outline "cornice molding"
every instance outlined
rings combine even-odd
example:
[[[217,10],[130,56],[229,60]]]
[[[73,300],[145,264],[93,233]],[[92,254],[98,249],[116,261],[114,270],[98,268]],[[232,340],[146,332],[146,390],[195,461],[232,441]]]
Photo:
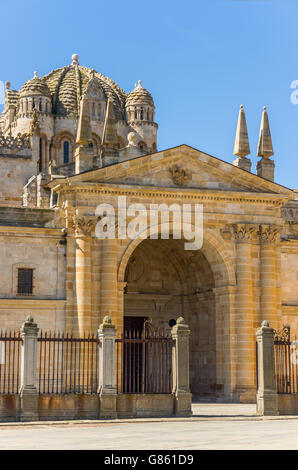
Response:
[[[92,194],[111,195],[115,196],[120,195],[124,195],[134,197],[154,197],[162,199],[175,199],[194,200],[199,202],[226,201],[234,203],[242,203],[269,204],[278,207],[282,206],[291,198],[284,194],[258,193],[227,191],[208,190],[204,189],[180,188],[156,187],[132,186],[131,188],[118,186],[99,183],[88,183],[77,185],[68,185],[64,184],[59,190],[60,182],[53,189],[62,195],[74,193],[81,194]]]

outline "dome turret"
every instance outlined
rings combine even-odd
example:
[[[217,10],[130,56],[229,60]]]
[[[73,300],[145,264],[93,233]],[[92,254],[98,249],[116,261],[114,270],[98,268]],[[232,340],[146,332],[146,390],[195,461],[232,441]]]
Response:
[[[26,82],[23,86],[20,92],[20,97],[35,96],[33,95],[42,96],[46,96],[50,97],[51,95],[50,90],[43,78],[38,77],[38,76],[37,72],[34,72],[34,77]]]
[[[34,72],[34,77],[25,83],[22,88],[20,92],[20,104],[19,109],[20,113],[24,113],[31,112],[34,108],[45,112],[51,112],[51,95],[50,90],[47,84],[44,79],[38,76],[37,72]]]
[[[134,121],[138,120],[143,121],[154,121],[154,114],[155,108],[153,99],[151,95],[142,85],[142,81],[139,80],[138,84],[128,95],[126,101],[126,109],[129,121]]]

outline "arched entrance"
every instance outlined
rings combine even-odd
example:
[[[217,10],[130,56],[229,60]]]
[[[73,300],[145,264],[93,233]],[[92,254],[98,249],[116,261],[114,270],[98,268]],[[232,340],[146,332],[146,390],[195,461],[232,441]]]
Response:
[[[182,315],[191,328],[190,347],[190,372],[191,390],[195,398],[213,399],[219,392],[224,393],[223,384],[218,384],[217,358],[218,354],[217,346],[218,334],[216,330],[217,320],[216,298],[215,289],[218,285],[227,282],[223,273],[223,267],[219,262],[217,254],[206,244],[200,251],[185,251],[183,240],[173,240],[147,239],[140,242],[131,253],[125,268],[124,281],[127,282],[124,297],[124,327],[129,328],[136,328],[146,319],[152,320],[154,326],[170,329],[171,321]]]

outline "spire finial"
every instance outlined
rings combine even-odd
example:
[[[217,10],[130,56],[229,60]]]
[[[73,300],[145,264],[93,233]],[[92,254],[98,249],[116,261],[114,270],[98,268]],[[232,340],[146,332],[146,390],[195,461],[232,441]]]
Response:
[[[34,71],[34,78],[38,78],[38,72],[36,71]]]
[[[237,127],[235,141],[234,151],[234,155],[239,156],[245,156],[249,154],[250,154],[250,149],[248,136],[246,120],[245,113],[243,105],[240,105],[240,111],[239,111]]]
[[[75,65],[79,65],[79,55],[77,54],[73,54],[72,57],[72,65],[75,66]]]
[[[257,156],[265,158],[268,158],[274,154],[271,136],[269,121],[266,105],[263,108],[261,123],[260,128],[259,139],[258,143]]]
[[[82,145],[89,146],[92,142],[92,133],[90,119],[90,113],[88,100],[85,94],[81,97],[80,108],[80,112],[79,116],[77,134],[76,139],[76,143]]]

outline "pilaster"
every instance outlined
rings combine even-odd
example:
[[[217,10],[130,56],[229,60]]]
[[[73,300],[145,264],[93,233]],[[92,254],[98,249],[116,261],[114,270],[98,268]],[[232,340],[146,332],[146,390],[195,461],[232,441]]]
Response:
[[[76,292],[77,306],[78,328],[80,336],[82,336],[86,333],[92,331],[92,300],[91,296],[92,288],[92,270],[91,247],[91,234],[94,224],[93,219],[85,216],[73,216],[73,224],[75,232],[75,240],[76,244],[75,249],[75,254],[76,260],[75,264],[76,270]]]
[[[236,389],[235,391],[240,401],[255,401],[255,390],[254,386],[255,382],[255,339],[253,325],[254,316],[253,305],[252,271],[251,241],[257,237],[258,226],[253,224],[242,223],[232,225],[236,244],[236,279],[237,283],[235,297],[234,319],[236,348],[237,352],[236,357]]]
[[[259,226],[258,232],[260,243],[260,304],[261,320],[267,319],[273,328],[277,328],[278,324],[277,311],[277,303],[278,299],[277,290],[276,247],[281,231],[281,227],[271,225],[263,224]]]

